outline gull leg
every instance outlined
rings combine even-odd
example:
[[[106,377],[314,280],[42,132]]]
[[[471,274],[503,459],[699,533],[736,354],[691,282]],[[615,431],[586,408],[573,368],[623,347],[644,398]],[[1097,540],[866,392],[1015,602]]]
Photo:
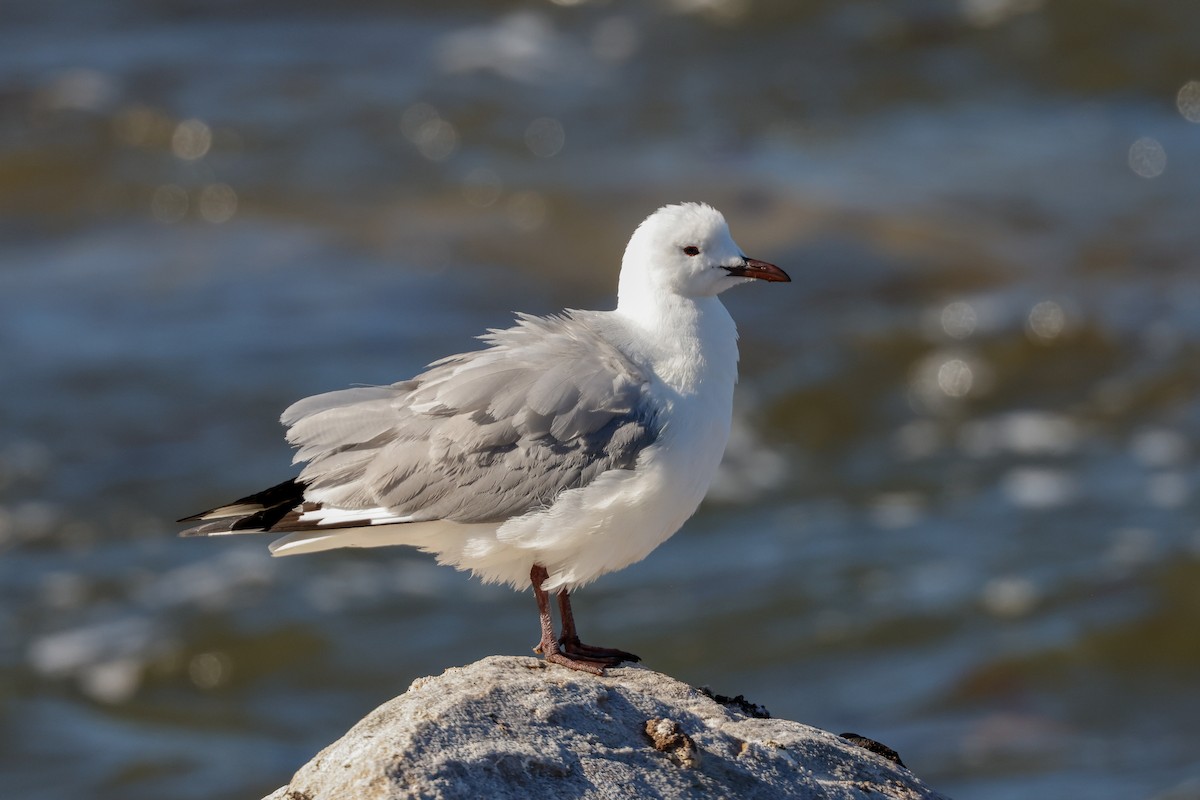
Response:
[[[539,643],[533,648],[535,653],[542,655],[557,652],[557,644],[554,639],[553,624],[550,614],[547,593],[541,589],[541,585],[548,576],[546,569],[536,565],[532,568],[530,577],[539,611],[541,635]]]
[[[623,662],[637,662],[641,659],[636,655],[619,649],[593,646],[584,644],[580,641],[576,629],[568,591],[564,589],[557,592],[562,631],[558,639],[559,646],[564,654],[602,662],[609,666],[615,666]]]
[[[592,659],[581,653],[568,655],[561,651],[559,640],[555,639],[549,605],[549,595],[541,588],[548,575],[547,569],[536,564],[531,570],[530,577],[539,611],[541,632],[541,639],[534,651],[542,655],[547,662],[558,664],[573,669],[587,672],[597,675],[604,675],[604,666],[611,666],[619,662],[614,662],[609,659]],[[576,658],[571,655],[582,656]]]

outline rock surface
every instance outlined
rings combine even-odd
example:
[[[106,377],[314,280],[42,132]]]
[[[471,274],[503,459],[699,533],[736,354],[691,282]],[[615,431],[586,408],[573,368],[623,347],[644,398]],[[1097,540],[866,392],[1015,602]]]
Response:
[[[943,798],[895,762],[832,734],[791,721],[748,717],[749,704],[733,702],[726,705],[668,676],[635,666],[608,670],[608,676],[596,677],[524,657],[497,656],[415,681],[405,693],[376,709],[297,772],[291,781],[265,800],[424,800],[566,798],[621,800],[628,798],[737,798],[741,800],[833,798]]]

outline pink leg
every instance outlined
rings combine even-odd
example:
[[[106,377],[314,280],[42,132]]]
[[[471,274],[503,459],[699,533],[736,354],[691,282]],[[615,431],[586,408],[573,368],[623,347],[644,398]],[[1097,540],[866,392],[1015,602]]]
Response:
[[[540,642],[534,649],[548,662],[602,676],[606,666],[615,666],[623,661],[638,660],[636,656],[622,651],[605,648],[595,648],[581,644],[576,633],[568,596],[565,591],[558,592],[559,604],[563,622],[563,635],[555,639],[549,604],[549,595],[541,588],[548,575],[547,569],[536,564],[531,570],[530,577],[539,611],[541,634]]]
[[[562,631],[558,639],[562,651],[570,655],[605,662],[612,667],[624,662],[637,662],[641,659],[636,655],[619,649],[593,646],[581,643],[577,633],[568,591],[562,589],[557,593]]]

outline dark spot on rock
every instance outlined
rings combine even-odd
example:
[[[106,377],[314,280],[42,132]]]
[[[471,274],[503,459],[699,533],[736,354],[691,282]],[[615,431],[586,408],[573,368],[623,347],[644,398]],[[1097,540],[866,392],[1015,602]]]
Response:
[[[307,791],[289,790],[286,795],[286,800],[313,800],[313,796]]]
[[[731,697],[715,693],[706,686],[701,686],[696,690],[723,706],[735,708],[750,717],[765,719],[771,719],[771,713],[762,705],[749,701],[741,694]]]
[[[526,768],[529,775],[543,777],[563,779],[568,777],[573,773],[569,764],[546,760],[533,759],[526,762]]]
[[[896,751],[891,748],[876,741],[851,732],[840,734],[840,737],[858,746],[884,757],[902,767],[907,768]]]

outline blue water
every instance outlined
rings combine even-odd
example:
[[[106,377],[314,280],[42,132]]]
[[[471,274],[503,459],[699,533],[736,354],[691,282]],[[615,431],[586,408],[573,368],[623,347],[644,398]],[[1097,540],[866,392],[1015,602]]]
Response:
[[[661,203],[702,198],[723,209],[742,248],[791,272],[792,285],[746,287],[726,296],[741,332],[743,366],[733,440],[710,503],[652,557],[579,593],[576,606],[585,637],[641,653],[649,667],[766,705],[776,715],[885,741],[928,783],[955,797],[1192,798],[1200,785],[1200,499],[1200,283],[1196,282],[1200,164],[1198,10],[1184,4],[962,2],[450,4],[94,4],[13,2],[0,9],[0,676],[0,797],[258,798],[410,680],[495,653],[525,653],[537,634],[531,597],[478,584],[415,553],[385,550],[272,561],[261,540],[176,540],[174,519],[291,475],[277,414],[295,398],[352,384],[397,381],[522,312],[611,306],[619,257],[632,227]]]

